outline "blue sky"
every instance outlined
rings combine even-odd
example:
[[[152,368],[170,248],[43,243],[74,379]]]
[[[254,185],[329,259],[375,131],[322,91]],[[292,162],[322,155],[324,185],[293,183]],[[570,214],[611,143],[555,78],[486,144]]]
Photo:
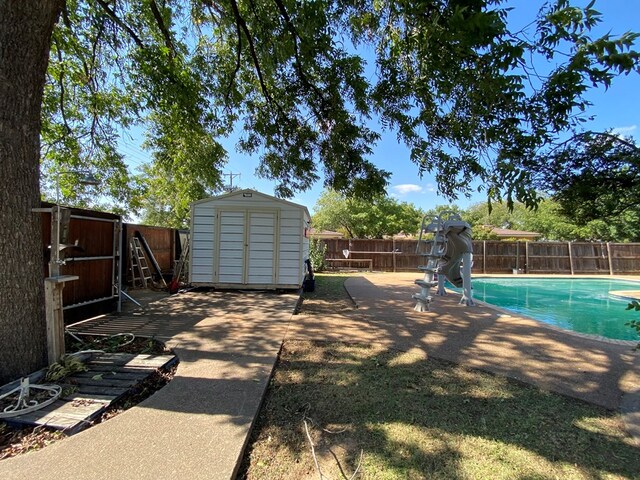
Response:
[[[382,137],[369,159],[379,167],[392,172],[388,193],[403,201],[410,202],[423,209],[428,209],[440,204],[449,203],[443,198],[438,196],[434,177],[426,175],[419,179],[417,166],[410,161],[407,148],[398,143],[394,132],[382,132]],[[631,135],[637,139],[640,134],[640,74],[615,78],[609,90],[593,90],[586,96],[593,104],[589,114],[596,116],[592,122],[585,124],[585,128],[597,131],[612,129],[623,136]],[[640,0],[598,0],[594,8],[603,14],[603,21],[594,35],[609,32],[616,35],[629,31],[640,31]],[[243,188],[252,188],[268,194],[274,194],[274,182],[258,178],[254,173],[259,160],[236,152],[234,145],[234,136],[222,142],[229,153],[229,161],[225,169],[227,173],[240,174],[240,178],[235,178],[233,182]],[[507,4],[514,7],[509,19],[517,25],[531,22],[543,1],[539,0],[512,0]],[[321,180],[310,190],[296,195],[292,200],[306,206],[312,210],[323,188]],[[139,142],[135,140],[123,143],[123,152],[129,157],[129,161],[134,168],[149,158],[135,145]],[[470,198],[460,198],[455,203],[464,208],[470,204],[485,200],[484,194],[480,193]],[[589,2],[573,0],[572,4],[583,6]]]

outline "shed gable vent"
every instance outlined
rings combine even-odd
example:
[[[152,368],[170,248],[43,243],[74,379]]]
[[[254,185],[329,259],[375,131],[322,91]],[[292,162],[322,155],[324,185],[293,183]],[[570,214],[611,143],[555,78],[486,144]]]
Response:
[[[245,192],[244,194],[243,192],[243,197],[252,197],[252,193],[249,193]]]

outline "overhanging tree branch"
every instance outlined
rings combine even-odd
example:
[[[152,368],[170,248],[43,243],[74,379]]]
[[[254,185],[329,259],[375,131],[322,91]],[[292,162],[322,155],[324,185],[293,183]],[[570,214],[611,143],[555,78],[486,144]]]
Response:
[[[237,41],[236,50],[236,65],[230,80],[225,97],[225,102],[227,103],[236,78],[239,71],[241,67],[241,62],[242,40],[242,35],[239,24],[236,22]]]
[[[555,145],[552,149],[545,153],[546,156],[549,156],[553,154],[557,151],[562,149],[574,141],[580,139],[597,136],[608,138],[621,143],[626,146],[637,152],[640,152],[640,148],[635,144],[628,141],[614,134],[606,132],[586,131],[584,132],[576,133],[568,139]]]
[[[176,52],[175,47],[172,40],[171,35],[165,24],[161,13],[155,1],[156,0],[150,0],[150,7],[155,20],[158,27],[163,36],[166,45],[169,50],[171,56],[173,57]]]
[[[119,18],[115,11],[103,0],[96,0],[98,5],[114,20],[117,25],[127,32],[130,37],[139,48],[144,49],[146,48],[144,44],[140,38],[123,20]]]
[[[579,138],[593,136],[599,136],[611,139],[619,142],[637,152],[640,152],[640,148],[635,144],[624,139],[617,135],[607,132],[602,132],[588,131],[586,132],[578,133],[572,137],[572,140]]]
[[[65,71],[62,53],[60,46],[58,43],[57,39],[53,39],[56,45],[56,51],[58,59],[60,66],[60,70],[58,80],[60,90],[59,101],[59,107],[65,130],[67,135],[73,132],[68,123],[66,114],[65,105],[65,92],[64,81]]]
[[[285,22],[285,26],[290,33],[292,37],[294,45],[294,50],[295,64],[298,75],[303,84],[309,89],[313,90],[316,95],[320,98],[321,104],[321,111],[316,113],[318,116],[324,110],[326,103],[323,92],[312,82],[308,78],[302,67],[300,56],[299,43],[300,37],[297,30],[290,17],[282,0],[275,0],[275,2],[281,15]]]
[[[269,104],[273,103],[265,82],[264,79],[251,33],[244,19],[240,14],[238,5],[236,0],[230,0],[236,24],[243,30],[248,41],[252,60],[257,74],[262,92]]]

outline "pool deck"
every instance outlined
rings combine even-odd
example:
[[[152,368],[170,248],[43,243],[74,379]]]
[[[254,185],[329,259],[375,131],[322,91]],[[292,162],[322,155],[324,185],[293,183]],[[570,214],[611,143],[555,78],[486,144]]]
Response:
[[[612,291],[609,291],[609,294],[613,296],[625,299],[632,300],[640,300],[640,290],[616,290]]]

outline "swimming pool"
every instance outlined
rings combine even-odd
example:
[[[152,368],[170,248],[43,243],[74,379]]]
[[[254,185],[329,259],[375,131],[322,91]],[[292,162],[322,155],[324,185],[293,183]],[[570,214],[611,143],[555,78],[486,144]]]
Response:
[[[640,319],[640,312],[625,310],[629,300],[612,296],[608,292],[619,290],[640,290],[640,283],[612,279],[556,278],[489,277],[472,279],[473,297],[477,300],[512,311],[567,330],[614,339],[629,340],[639,340],[640,338],[633,329],[624,324],[633,319]]]

